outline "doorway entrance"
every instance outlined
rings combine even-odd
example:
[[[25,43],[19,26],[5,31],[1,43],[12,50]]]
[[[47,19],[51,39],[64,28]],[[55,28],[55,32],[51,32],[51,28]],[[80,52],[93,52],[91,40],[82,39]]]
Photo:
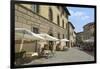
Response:
[[[52,52],[53,51],[53,47],[54,43],[53,41],[49,41],[49,48]],[[48,34],[51,36],[53,36],[53,34],[51,33]]]

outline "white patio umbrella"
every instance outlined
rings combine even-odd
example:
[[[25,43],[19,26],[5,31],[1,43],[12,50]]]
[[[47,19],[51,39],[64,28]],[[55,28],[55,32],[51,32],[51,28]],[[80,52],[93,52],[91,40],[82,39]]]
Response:
[[[17,39],[21,40],[23,37],[24,35],[24,40],[32,40],[33,39],[32,36],[31,36],[27,34],[16,32],[15,33],[15,40],[19,40]]]
[[[59,40],[61,41],[68,42],[69,40],[65,38],[63,39]]]
[[[84,42],[94,42],[94,37],[89,38],[91,39],[84,40]]]
[[[27,29],[23,28],[15,28],[15,35],[20,36],[21,37],[17,37],[15,36],[15,39],[22,37],[24,35],[25,40],[26,39],[37,40],[44,40],[44,38],[34,33]]]
[[[49,35],[45,33],[41,34],[36,34],[38,35],[44,38],[46,39],[44,40],[51,41],[58,41],[58,39]]]
[[[65,45],[66,47],[66,42],[69,42],[69,40],[65,38],[64,39],[60,39],[61,45],[62,50]]]
[[[21,39],[21,41],[20,50],[18,51],[21,51],[23,47],[24,40],[44,40],[44,38],[32,32],[31,31],[24,28],[15,28],[15,41],[17,39]]]
[[[84,42],[94,42],[94,40],[93,40],[87,39],[89,40],[84,40]]]
[[[45,33],[40,33],[42,34],[37,34],[40,36],[44,38],[45,38],[46,41],[54,41],[53,52],[54,52],[56,45],[55,44],[57,43],[54,43],[60,39],[58,39],[49,35]]]

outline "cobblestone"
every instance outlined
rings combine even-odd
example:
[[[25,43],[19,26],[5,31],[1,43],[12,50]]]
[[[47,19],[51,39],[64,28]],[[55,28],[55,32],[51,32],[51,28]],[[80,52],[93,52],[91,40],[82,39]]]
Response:
[[[89,61],[94,61],[94,57],[90,55],[89,55],[83,51],[79,50],[76,48],[70,48],[69,50],[65,51],[56,51],[54,56],[50,58],[47,59],[43,58],[35,60],[27,64],[24,65],[29,65],[33,64],[31,65],[38,64],[42,64],[55,63],[62,63],[66,62],[64,63],[72,62],[76,62]]]

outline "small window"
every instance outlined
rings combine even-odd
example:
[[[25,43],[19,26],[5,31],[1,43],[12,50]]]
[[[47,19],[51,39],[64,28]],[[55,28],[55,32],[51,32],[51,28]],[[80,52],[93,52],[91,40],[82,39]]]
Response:
[[[36,12],[36,4],[33,4],[32,7],[32,11]]]
[[[62,20],[62,26],[64,29],[64,20]]]
[[[60,22],[59,15],[57,17],[57,22],[58,26],[60,26]]]
[[[60,33],[58,33],[58,39],[60,39]]]
[[[32,7],[32,11],[38,13],[39,13],[39,5],[33,4]]]
[[[39,13],[40,9],[38,4],[37,6],[37,11],[36,9],[37,13]]]
[[[50,21],[53,21],[53,13],[51,8],[49,8],[49,15],[48,16]]]
[[[37,34],[39,33],[39,29],[34,27],[33,28],[33,32]]]

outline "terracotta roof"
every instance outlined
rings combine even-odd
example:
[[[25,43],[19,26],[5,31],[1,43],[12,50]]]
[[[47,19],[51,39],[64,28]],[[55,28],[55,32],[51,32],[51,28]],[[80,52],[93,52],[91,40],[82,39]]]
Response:
[[[94,22],[91,22],[83,26],[83,28],[87,26],[95,25],[94,24]]]

